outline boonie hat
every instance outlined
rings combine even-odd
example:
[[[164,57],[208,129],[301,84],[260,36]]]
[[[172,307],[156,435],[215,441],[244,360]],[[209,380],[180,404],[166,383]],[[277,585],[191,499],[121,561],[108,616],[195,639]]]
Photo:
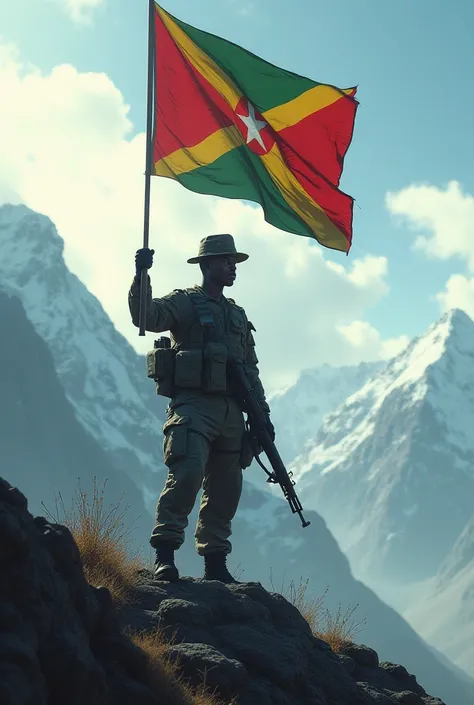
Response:
[[[234,241],[233,236],[229,234],[218,234],[205,237],[200,242],[198,255],[187,260],[189,264],[196,264],[209,257],[222,256],[230,255],[235,257],[237,262],[243,262],[249,258],[248,254],[237,252]]]

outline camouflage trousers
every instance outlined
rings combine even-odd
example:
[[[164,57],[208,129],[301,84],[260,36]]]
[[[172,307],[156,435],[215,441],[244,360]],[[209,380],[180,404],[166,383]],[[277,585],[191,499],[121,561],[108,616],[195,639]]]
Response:
[[[182,545],[189,515],[194,507],[198,492],[202,487],[202,495],[195,532],[196,548],[199,556],[216,551],[231,552],[231,522],[237,509],[242,490],[242,469],[240,460],[244,430],[243,415],[237,403],[232,397],[186,392],[178,395],[169,405],[167,419],[163,427],[164,437],[163,445],[164,459],[169,471],[166,483],[157,503],[156,524],[149,542],[155,548],[165,540],[178,548]]]

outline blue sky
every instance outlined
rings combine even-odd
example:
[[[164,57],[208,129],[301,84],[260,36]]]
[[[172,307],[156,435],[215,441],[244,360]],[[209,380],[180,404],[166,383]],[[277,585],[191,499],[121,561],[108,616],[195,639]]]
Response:
[[[416,335],[439,316],[439,304],[433,299],[453,273],[468,274],[466,250],[458,256],[432,257],[412,248],[415,235],[406,220],[399,222],[389,213],[385,203],[386,192],[397,192],[413,184],[430,184],[442,191],[451,180],[458,181],[465,194],[474,194],[474,99],[473,95],[474,53],[471,30],[474,25],[474,3],[462,0],[451,4],[437,0],[374,0],[294,1],[271,0],[168,0],[162,3],[166,10],[193,25],[233,40],[273,63],[320,81],[344,87],[358,85],[359,106],[353,142],[346,158],[341,187],[356,199],[353,246],[349,257],[325,250],[325,258],[347,266],[348,260],[370,255],[387,257],[389,294],[367,309],[365,317],[383,336]],[[105,72],[123,94],[135,132],[144,130],[145,100],[147,6],[145,1],[105,0],[90,12],[90,22],[73,21],[64,0],[18,0],[0,5],[1,39],[16,44],[23,60],[48,73],[57,64],[70,63],[80,72]]]

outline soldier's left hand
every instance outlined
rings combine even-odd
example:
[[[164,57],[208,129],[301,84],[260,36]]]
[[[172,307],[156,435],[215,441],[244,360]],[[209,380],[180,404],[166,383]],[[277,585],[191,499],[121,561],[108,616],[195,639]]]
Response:
[[[153,262],[153,256],[155,252],[154,249],[146,248],[142,248],[137,251],[135,257],[135,262],[136,274],[140,275],[142,269],[151,269]]]

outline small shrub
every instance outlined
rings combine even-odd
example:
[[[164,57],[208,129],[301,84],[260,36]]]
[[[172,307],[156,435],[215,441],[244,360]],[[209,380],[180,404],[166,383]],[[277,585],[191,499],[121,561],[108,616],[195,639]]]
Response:
[[[361,625],[365,623],[365,619],[360,622],[355,622],[354,615],[359,605],[348,606],[344,612],[341,604],[334,613],[323,605],[328,593],[328,587],[321,596],[315,596],[308,594],[309,578],[304,583],[301,578],[297,585],[293,580],[286,589],[283,583],[279,591],[285,598],[295,606],[308,623],[314,635],[328,643],[334,652],[338,653],[345,644],[352,643],[355,636],[361,629]],[[272,589],[274,590],[273,583],[271,578]]]
[[[121,507],[122,497],[114,504],[105,507],[105,484],[100,490],[94,478],[91,497],[83,490],[79,482],[70,509],[66,509],[61,494],[56,500],[56,514],[47,513],[54,521],[65,525],[69,528],[80,551],[85,577],[92,586],[102,585],[109,589],[115,604],[120,605],[127,601],[131,590],[135,585],[137,572],[142,566],[138,556],[131,554],[129,550],[131,527],[125,527],[123,519],[130,506]]]
[[[326,609],[325,612],[324,625],[319,629],[315,631],[315,635],[329,644],[334,652],[337,653],[341,650],[343,646],[353,642],[355,636],[360,630],[360,626],[363,622],[355,622],[353,618],[355,612],[358,606],[350,607],[349,605],[344,612],[340,604],[335,612],[331,612]]]

